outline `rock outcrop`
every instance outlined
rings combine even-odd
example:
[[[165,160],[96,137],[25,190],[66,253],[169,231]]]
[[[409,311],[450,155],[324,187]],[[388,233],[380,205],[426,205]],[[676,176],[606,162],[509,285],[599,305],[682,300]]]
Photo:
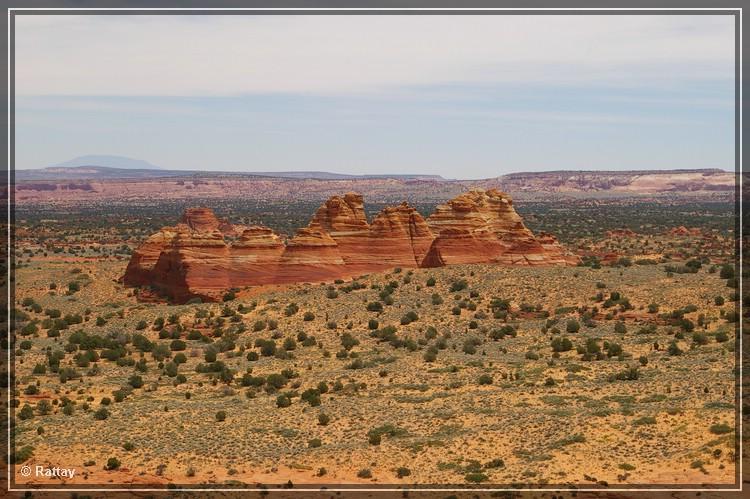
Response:
[[[361,195],[352,193],[331,197],[317,210],[308,226],[300,229],[286,243],[269,228],[234,226],[227,221],[218,219],[209,208],[188,208],[177,226],[164,228],[150,237],[134,252],[122,280],[128,286],[148,286],[180,303],[196,297],[206,300],[216,300],[229,289],[257,285],[321,282],[399,267],[411,268],[478,263],[493,263],[509,265],[562,265],[574,263],[551,234],[542,233],[537,237],[525,227],[509,196],[497,190],[472,190],[442,205],[426,221],[417,210],[406,203],[384,209],[368,224]]]
[[[512,265],[530,265],[565,264],[566,260],[562,249],[555,238],[548,233],[536,238],[529,229],[525,227],[521,218],[515,211],[512,200],[507,194],[495,189],[485,190],[474,190],[461,195],[438,207],[428,220],[428,226],[437,236],[421,266],[434,267],[445,265],[481,263],[498,263]]]
[[[180,222],[186,225],[192,230],[199,232],[206,232],[218,230],[220,223],[218,219],[210,208],[195,207],[197,208],[187,208],[183,214]]]
[[[679,226],[672,229],[668,231],[668,235],[675,236],[699,236],[702,234],[700,228],[688,228],[684,226]]]
[[[152,284],[153,280],[152,272],[162,252],[171,246],[171,242],[176,235],[176,229],[171,227],[165,227],[158,232],[152,235],[140,246],[134,250],[125,272],[124,280],[126,284],[133,286],[142,286]]]
[[[285,248],[283,240],[269,228],[260,226],[251,226],[243,231],[239,239],[231,244],[231,260],[228,271],[231,275],[233,282],[250,282],[260,284],[266,284],[273,283],[277,273],[277,266]]]
[[[183,302],[195,297],[210,299],[220,296],[222,292],[230,287],[230,276],[228,260],[229,250],[223,236],[218,230],[201,232],[190,229],[187,224],[179,224],[176,228],[176,235],[170,240],[169,245],[161,253],[151,273],[152,277],[150,284],[159,292],[167,295],[177,302]]]

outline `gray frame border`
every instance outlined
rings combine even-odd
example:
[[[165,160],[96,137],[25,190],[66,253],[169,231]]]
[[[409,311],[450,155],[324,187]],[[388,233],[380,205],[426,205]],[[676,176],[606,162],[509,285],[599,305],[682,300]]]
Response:
[[[14,225],[13,194],[10,188],[14,183],[15,107],[14,88],[14,37],[14,15],[69,15],[73,14],[110,15],[292,15],[365,15],[369,14],[392,15],[599,15],[643,15],[678,14],[683,15],[722,14],[735,16],[736,61],[735,66],[735,171],[739,180],[735,195],[737,235],[736,256],[738,260],[739,289],[740,299],[736,306],[742,305],[743,231],[743,215],[742,124],[743,57],[742,52],[742,8],[688,7],[693,1],[679,3],[680,7],[572,7],[550,6],[548,1],[524,2],[507,2],[524,5],[501,7],[482,2],[475,7],[449,7],[421,6],[422,1],[408,2],[414,6],[357,7],[337,6],[340,2],[329,2],[331,7],[300,6],[280,7],[277,2],[258,2],[259,6],[248,7],[235,5],[242,2],[231,2],[225,7],[171,7],[172,2],[156,1],[152,4],[164,4],[164,7],[149,7],[141,1],[130,2],[134,7],[89,7],[81,6],[98,1],[71,2],[78,7],[28,7],[8,8],[7,43],[7,55],[8,91],[7,153],[7,253],[8,257],[7,296],[8,322],[7,326],[8,374],[8,420],[8,450],[11,444],[11,426],[14,415],[10,405],[12,387],[11,306],[14,296],[12,281],[13,257],[11,252],[13,239],[12,229]],[[736,338],[740,349],[735,348],[738,373],[736,395],[737,423],[736,444],[739,461],[735,471],[737,489],[706,485],[692,489],[690,485],[671,488],[638,485],[625,488],[597,487],[593,488],[553,485],[537,488],[497,488],[465,485],[461,486],[451,485],[442,486],[409,484],[397,485],[387,484],[377,487],[365,486],[328,487],[319,485],[314,488],[288,488],[280,484],[274,484],[262,489],[237,487],[214,488],[190,486],[172,488],[102,487],[97,485],[84,488],[67,487],[63,488],[14,488],[15,482],[10,470],[16,465],[8,465],[8,490],[15,492],[31,491],[48,492],[134,492],[197,491],[250,492],[282,490],[292,492],[355,492],[434,491],[519,492],[563,490],[581,492],[618,492],[646,490],[657,492],[697,491],[742,492],[743,461],[742,456],[742,363],[743,359],[742,328],[743,317],[741,312]],[[189,0],[181,3],[191,5],[194,1]],[[302,0],[301,4],[316,3]],[[631,2],[640,5],[646,2]]]

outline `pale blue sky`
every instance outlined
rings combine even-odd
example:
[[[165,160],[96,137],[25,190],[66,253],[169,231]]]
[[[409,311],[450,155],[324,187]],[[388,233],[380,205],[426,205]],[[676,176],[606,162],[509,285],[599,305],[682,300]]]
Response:
[[[165,168],[246,171],[321,170],[345,173],[432,173],[451,178],[485,178],[511,172],[567,169],[734,168],[734,23],[730,16],[422,16],[416,17],[374,16],[218,16],[121,16],[19,17],[16,23],[16,168],[39,168],[85,154],[111,154],[143,159]]]

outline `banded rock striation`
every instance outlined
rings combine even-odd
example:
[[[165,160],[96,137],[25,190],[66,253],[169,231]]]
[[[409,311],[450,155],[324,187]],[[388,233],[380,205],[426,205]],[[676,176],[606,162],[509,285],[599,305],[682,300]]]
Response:
[[[269,228],[234,226],[225,220],[220,220],[207,208],[189,208],[178,225],[164,228],[150,237],[134,252],[123,277],[123,282],[130,286],[150,286],[178,303],[197,297],[206,300],[216,300],[229,289],[257,285],[323,282],[399,267],[414,268],[477,263],[494,263],[508,265],[564,265],[576,262],[575,258],[566,254],[553,235],[543,233],[536,237],[523,223],[508,195],[495,189],[485,190],[477,189],[465,193],[438,207],[427,220],[407,203],[383,209],[369,224],[365,213],[362,195],[353,193],[329,198],[316,212],[308,226],[300,229],[286,242]]]

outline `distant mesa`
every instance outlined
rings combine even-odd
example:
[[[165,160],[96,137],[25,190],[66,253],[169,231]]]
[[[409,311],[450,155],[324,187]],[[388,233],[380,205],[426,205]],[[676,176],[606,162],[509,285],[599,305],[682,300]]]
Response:
[[[217,218],[209,208],[188,208],[177,226],[164,228],[150,237],[134,252],[123,277],[124,284],[131,286],[149,286],[177,303],[196,298],[211,302],[217,300],[229,289],[257,285],[325,282],[399,267],[408,268],[438,267],[457,264],[492,263],[507,265],[568,265],[577,263],[577,258],[566,253],[553,235],[542,233],[538,237],[525,227],[509,196],[496,189],[485,190],[477,189],[463,194],[442,205],[426,220],[407,203],[385,208],[369,223],[366,218],[362,196],[354,193],[331,197],[317,210],[307,227],[302,228],[286,242],[269,228],[260,226],[236,226]]]
[[[132,169],[159,170],[161,168],[143,160],[135,159],[121,156],[109,155],[83,155],[64,162],[49,166],[48,168],[73,168],[78,167],[93,166],[122,169]]]
[[[291,196],[307,199],[316,199],[349,190],[356,190],[368,196],[387,196],[391,199],[408,196],[415,200],[443,201],[475,187],[488,189],[502,186],[505,191],[528,198],[553,193],[557,196],[611,197],[700,195],[715,198],[726,198],[734,195],[737,179],[734,173],[717,170],[592,171],[588,172],[565,171],[506,174],[498,177],[476,180],[446,179],[436,175],[399,173],[395,174],[358,175],[316,171],[249,171],[218,171],[141,168],[143,163],[129,164],[127,168],[94,165],[104,163],[110,165],[115,163],[99,160],[100,156],[87,156],[51,167],[40,169],[16,169],[12,194],[16,203],[72,202],[108,199],[134,201],[151,198],[156,194],[165,199],[198,199],[237,198],[252,192],[267,199],[283,201]],[[77,188],[82,183],[88,184],[88,189]],[[63,166],[69,164],[86,164],[82,166]]]

